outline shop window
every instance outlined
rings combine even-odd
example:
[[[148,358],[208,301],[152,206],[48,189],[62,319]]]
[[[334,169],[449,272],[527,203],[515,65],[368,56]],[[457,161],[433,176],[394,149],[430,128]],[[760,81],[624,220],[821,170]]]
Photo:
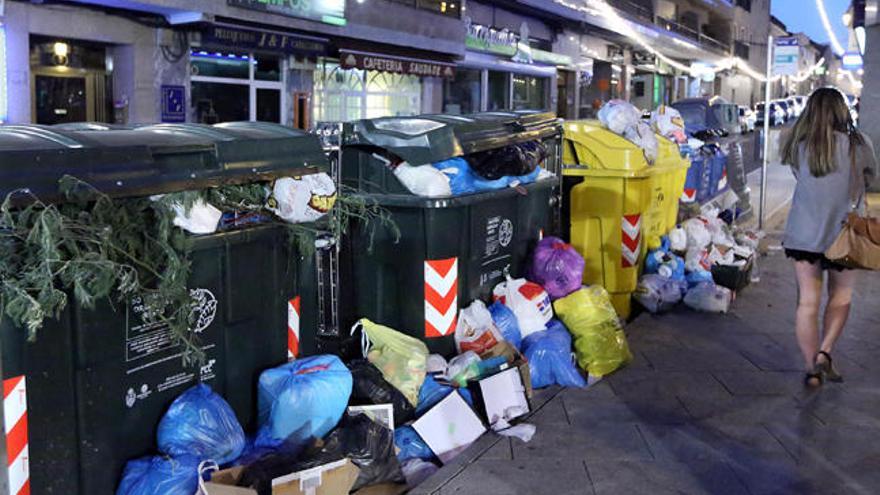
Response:
[[[444,80],[443,102],[443,109],[444,113],[453,114],[466,114],[480,111],[480,105],[482,90],[482,70],[474,69],[457,69],[454,79],[448,79]]]
[[[489,111],[505,110],[510,108],[509,98],[510,96],[510,88],[509,83],[510,77],[509,73],[494,71],[488,71],[488,100],[487,107]]]
[[[463,0],[390,0],[396,3],[407,5],[416,8],[430,11],[452,17],[459,18],[461,14],[462,4]]]
[[[545,110],[548,108],[547,99],[547,78],[542,78],[514,74],[512,78],[513,90],[513,109],[518,110],[522,109]]]
[[[191,56],[191,89],[191,121],[199,123],[213,123],[237,121],[260,121],[278,123],[285,123],[284,61],[277,57],[249,54],[202,51],[192,51]]]
[[[342,69],[336,61],[324,60],[319,63],[318,69],[314,71],[314,122],[348,121],[364,118],[375,118],[387,116],[402,116],[419,114],[421,110],[421,80],[417,76],[353,69]]]
[[[634,84],[634,96],[638,98],[646,96],[645,95],[645,85],[644,81],[635,81]]]

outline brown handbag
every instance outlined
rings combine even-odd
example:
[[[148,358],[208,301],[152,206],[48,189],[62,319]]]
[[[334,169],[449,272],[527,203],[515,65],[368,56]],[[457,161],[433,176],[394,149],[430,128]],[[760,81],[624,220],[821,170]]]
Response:
[[[825,253],[826,258],[834,262],[851,268],[871,270],[880,270],[880,219],[857,214],[859,201],[864,191],[864,174],[860,173],[854,160],[851,166],[852,170],[850,192],[850,197],[852,208],[842,230],[833,244]]]

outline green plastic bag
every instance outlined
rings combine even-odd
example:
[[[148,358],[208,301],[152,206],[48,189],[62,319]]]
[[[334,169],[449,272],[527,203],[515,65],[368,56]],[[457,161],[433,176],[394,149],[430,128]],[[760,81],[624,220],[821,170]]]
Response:
[[[553,304],[556,315],[560,318],[573,336],[575,351],[579,365],[593,377],[599,377],[609,374],[633,359],[616,312],[605,289],[599,286],[592,286],[583,288],[563,298],[556,300]]]
[[[380,370],[385,379],[402,393],[413,406],[417,406],[419,391],[425,379],[427,366],[428,349],[424,343],[412,337],[373,322],[365,318],[359,321],[352,329],[353,335],[358,328],[362,328],[362,346],[363,356]]]

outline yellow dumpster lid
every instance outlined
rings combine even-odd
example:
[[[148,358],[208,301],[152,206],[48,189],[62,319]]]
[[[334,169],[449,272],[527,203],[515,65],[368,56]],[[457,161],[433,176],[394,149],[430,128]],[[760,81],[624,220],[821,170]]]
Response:
[[[636,177],[667,172],[671,170],[689,166],[688,160],[680,155],[679,145],[657,134],[658,146],[658,157],[652,165],[648,162],[642,149],[627,139],[604,128],[598,120],[565,121],[564,128],[564,135],[566,151],[566,158],[577,163],[566,163],[563,174],[573,176],[609,176]]]

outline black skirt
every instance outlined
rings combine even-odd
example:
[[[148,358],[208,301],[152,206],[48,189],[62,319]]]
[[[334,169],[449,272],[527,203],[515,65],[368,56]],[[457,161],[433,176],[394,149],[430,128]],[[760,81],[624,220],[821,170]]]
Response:
[[[845,270],[853,269],[830,260],[823,253],[819,253],[785,248],[785,253],[786,257],[799,261],[805,261],[811,264],[819,263],[822,270],[833,270],[841,272]]]

